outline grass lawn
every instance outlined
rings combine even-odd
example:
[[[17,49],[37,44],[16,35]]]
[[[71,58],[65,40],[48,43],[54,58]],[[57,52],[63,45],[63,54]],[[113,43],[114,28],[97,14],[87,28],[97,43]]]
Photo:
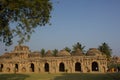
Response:
[[[34,73],[26,74],[28,73],[22,74],[17,74],[19,73],[15,74],[4,74],[0,73],[0,80],[120,80],[120,73],[107,73],[99,74],[101,73],[97,74],[99,73],[95,74],[91,73],[92,74],[84,73],[70,73],[64,74],[66,73],[61,74],[63,73],[59,74],[61,73],[57,74],[53,74],[43,73],[44,74],[38,73]]]

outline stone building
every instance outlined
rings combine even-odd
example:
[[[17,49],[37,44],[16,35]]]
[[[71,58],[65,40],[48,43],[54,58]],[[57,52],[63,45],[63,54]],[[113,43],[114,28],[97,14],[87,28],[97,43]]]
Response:
[[[111,56],[110,63],[116,64],[120,64],[120,57],[118,56],[113,56],[112,58]]]
[[[102,55],[100,51],[95,48],[91,48],[86,52],[88,53],[84,54],[78,49],[75,53],[70,53],[64,50],[59,51],[56,55],[57,56],[53,56],[51,51],[49,49],[46,53],[45,56],[41,56],[40,52],[39,51],[31,52],[27,46],[16,46],[14,50],[10,52],[4,54],[0,56],[0,73],[5,72],[11,73],[15,72],[28,73],[32,72],[41,73],[47,72],[52,73],[56,73],[65,72],[72,73],[81,72],[85,73],[89,72],[90,73],[95,72],[99,72],[103,73],[106,72],[107,68],[107,60],[105,55]]]

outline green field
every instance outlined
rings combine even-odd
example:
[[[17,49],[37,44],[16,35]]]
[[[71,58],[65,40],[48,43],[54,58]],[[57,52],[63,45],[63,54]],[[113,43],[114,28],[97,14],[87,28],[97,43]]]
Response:
[[[96,73],[98,74],[93,73],[95,74],[91,73],[92,74],[84,73],[75,73],[71,74],[73,73],[70,74],[66,73],[68,74],[62,73],[64,74],[60,73],[62,74],[53,74],[43,73],[45,74],[37,73],[33,73],[27,74],[28,73],[24,74],[0,74],[0,80],[120,80],[120,73],[106,73],[100,74]]]

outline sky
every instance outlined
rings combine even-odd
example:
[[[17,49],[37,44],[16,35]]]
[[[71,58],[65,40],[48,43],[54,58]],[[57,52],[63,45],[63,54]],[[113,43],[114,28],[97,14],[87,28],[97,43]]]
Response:
[[[47,25],[44,27],[42,27],[35,29],[35,33],[32,34],[30,41],[24,44],[25,45],[29,46],[31,51],[39,51],[43,48],[46,50],[51,50],[56,49],[60,50],[66,47],[68,47],[72,49],[72,46],[78,42],[85,46],[85,50],[87,50],[90,48],[96,48],[104,42],[106,42],[110,47],[112,49],[113,55],[117,55],[120,56],[120,0],[52,0],[53,4],[53,9],[51,15],[52,16],[50,20],[50,21],[52,25]],[[13,50],[15,48],[13,47],[17,45],[15,38],[14,40],[14,44],[12,46],[8,47],[6,47],[2,44],[0,44],[1,48],[0,50],[0,54],[2,54],[4,53],[6,48],[7,48],[8,52]]]

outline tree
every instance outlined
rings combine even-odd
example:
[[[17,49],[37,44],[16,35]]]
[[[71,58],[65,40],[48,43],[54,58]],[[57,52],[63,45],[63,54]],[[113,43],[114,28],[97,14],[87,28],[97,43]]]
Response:
[[[73,46],[73,52],[77,51],[77,49],[80,49],[84,54],[85,50],[84,51],[85,46],[82,46],[82,43],[81,45],[78,41],[76,45],[75,43]]]
[[[40,52],[41,52],[42,58],[45,54],[45,49],[43,47]]]
[[[55,49],[53,51],[53,56],[57,56],[58,51],[59,50]]]
[[[71,49],[68,47],[63,48],[68,52],[71,52]]]
[[[105,43],[101,43],[103,44],[99,46],[98,49],[99,50],[103,53],[101,54],[104,54],[108,57],[106,58],[110,58],[112,53],[112,49],[108,46],[108,44],[104,42]]]
[[[24,42],[29,40],[30,39],[30,35],[34,32],[35,28],[39,26],[45,26],[47,23],[48,25],[51,17],[50,15],[52,8],[52,4],[50,0],[0,0],[0,41],[4,43],[6,44],[4,45],[11,45],[13,41],[12,41],[14,37],[18,36],[20,40],[18,41],[19,43],[20,44]],[[16,26],[10,26],[10,24],[14,24]]]

